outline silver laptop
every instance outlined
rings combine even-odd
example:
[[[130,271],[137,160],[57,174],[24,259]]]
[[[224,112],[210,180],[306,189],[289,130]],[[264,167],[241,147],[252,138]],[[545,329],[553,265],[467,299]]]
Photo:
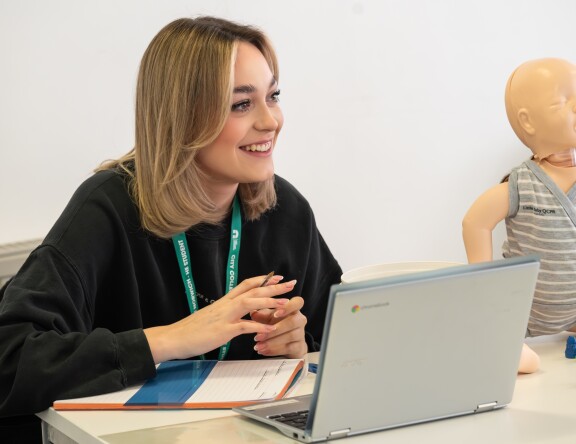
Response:
[[[526,331],[540,260],[532,256],[449,268],[348,284],[335,285],[331,288],[317,375],[313,394],[233,409],[238,413],[273,426],[292,438],[304,442],[316,442],[461,415],[485,412],[506,406],[512,398],[523,341]]]

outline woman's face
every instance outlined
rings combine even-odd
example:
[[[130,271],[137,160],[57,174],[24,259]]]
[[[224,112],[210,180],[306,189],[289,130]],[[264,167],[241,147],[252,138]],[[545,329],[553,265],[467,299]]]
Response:
[[[283,123],[283,116],[278,103],[279,99],[278,85],[264,57],[256,47],[242,41],[238,46],[237,56],[234,71],[234,87],[231,108],[223,129],[214,142],[199,151],[198,160],[202,169],[209,174],[211,185],[236,185],[240,183],[251,183],[264,181],[272,177],[274,173],[272,154],[276,140]]]

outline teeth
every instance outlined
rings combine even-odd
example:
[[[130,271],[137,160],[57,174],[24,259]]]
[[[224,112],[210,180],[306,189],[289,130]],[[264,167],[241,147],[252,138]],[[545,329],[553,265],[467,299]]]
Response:
[[[244,146],[241,148],[248,151],[256,152],[255,151],[263,152],[268,151],[271,147],[271,142],[268,142],[264,144],[255,144]]]

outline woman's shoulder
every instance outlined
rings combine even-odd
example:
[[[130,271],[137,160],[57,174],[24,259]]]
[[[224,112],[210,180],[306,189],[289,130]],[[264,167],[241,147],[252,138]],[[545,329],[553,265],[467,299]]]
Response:
[[[272,209],[268,211],[266,215],[269,220],[273,220],[275,224],[280,220],[293,226],[307,226],[315,224],[315,217],[312,209],[306,197],[291,183],[285,179],[279,176],[275,176],[275,187],[277,199],[276,205]]]
[[[70,199],[67,207],[79,207],[94,203],[102,207],[113,207],[130,205],[132,201],[130,194],[129,176],[125,173],[116,169],[111,169],[96,172],[82,182],[77,188]]]
[[[304,208],[311,209],[308,201],[304,196],[295,186],[285,179],[280,176],[276,175],[275,178],[275,187],[279,206],[285,205],[302,207]]]
[[[52,239],[59,239],[66,233],[73,231],[77,227],[98,227],[102,231],[113,220],[122,223],[134,223],[138,221],[136,208],[130,196],[128,179],[126,175],[116,170],[105,170],[96,172],[79,185],[48,235]]]

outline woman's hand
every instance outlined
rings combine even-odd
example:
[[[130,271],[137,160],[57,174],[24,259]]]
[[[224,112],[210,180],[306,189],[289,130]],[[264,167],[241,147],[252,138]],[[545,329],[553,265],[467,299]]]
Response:
[[[256,345],[255,350],[260,354],[266,356],[274,356],[283,355],[289,358],[301,358],[309,351],[305,339],[305,332],[304,328],[307,322],[307,318],[300,311],[304,304],[304,300],[301,297],[297,296],[292,298],[282,307],[278,310],[267,309],[256,311],[251,313],[252,320],[270,326],[276,326],[275,330],[260,332],[255,336]]]
[[[288,299],[275,299],[274,296],[278,296],[293,290],[296,281],[278,284],[278,278],[270,281],[268,286],[260,287],[264,276],[245,280],[224,296],[210,305],[173,324],[144,329],[155,363],[173,359],[183,359],[204,354],[228,342],[233,338],[241,334],[251,333],[269,335],[279,328],[275,323],[242,319],[246,314],[259,310],[265,310],[271,313],[284,310],[294,311]]]

